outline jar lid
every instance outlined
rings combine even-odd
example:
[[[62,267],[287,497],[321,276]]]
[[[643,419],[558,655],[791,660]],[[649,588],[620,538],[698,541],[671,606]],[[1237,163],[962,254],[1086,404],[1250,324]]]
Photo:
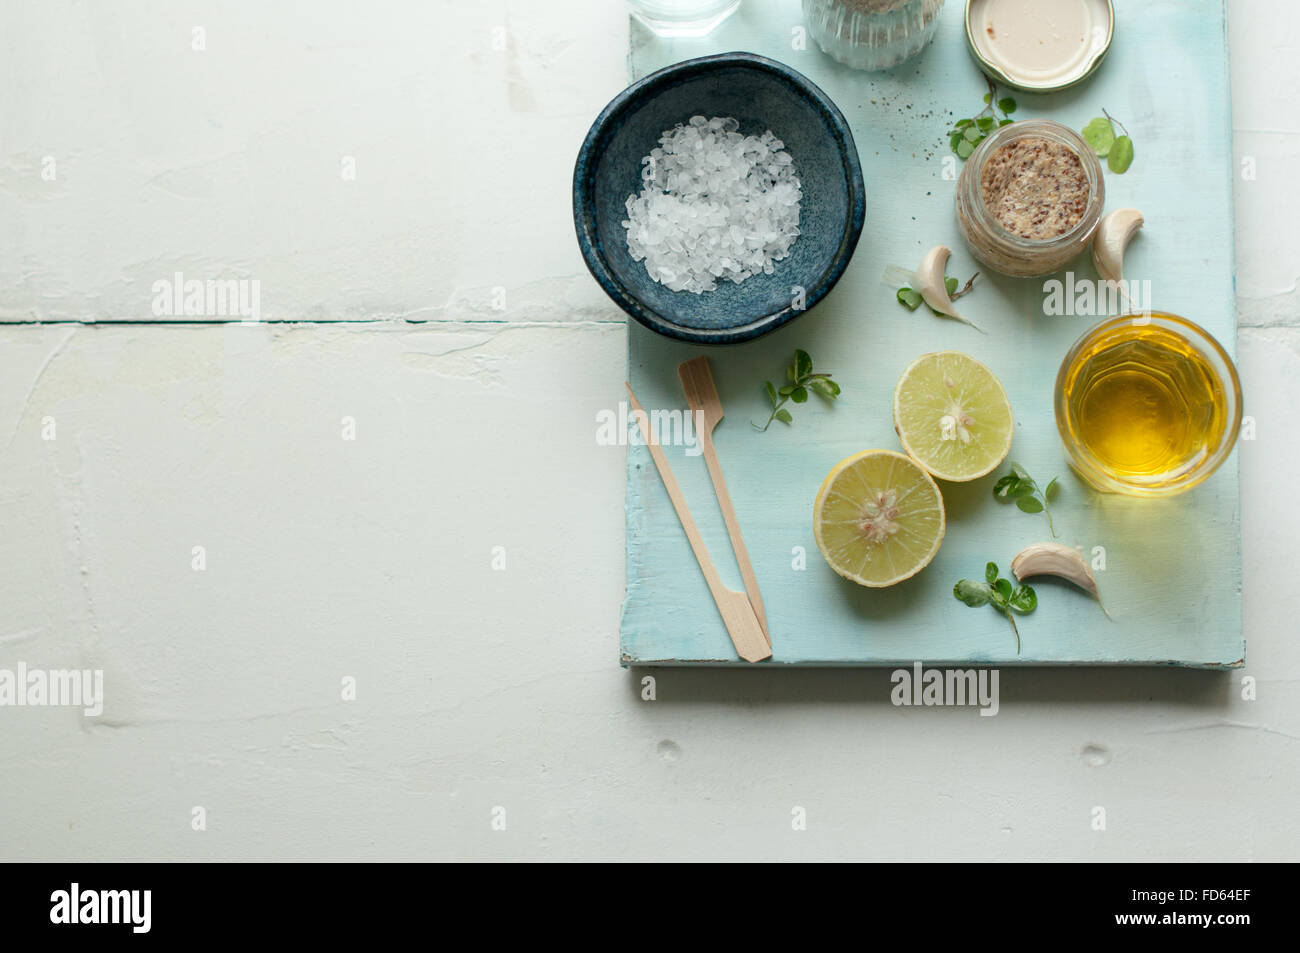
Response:
[[[1075,85],[1093,73],[1106,55],[1112,40],[1115,16],[1112,0],[967,0],[965,12],[966,32],[970,50],[983,71],[996,81],[1012,88],[1030,92],[1050,92]]]

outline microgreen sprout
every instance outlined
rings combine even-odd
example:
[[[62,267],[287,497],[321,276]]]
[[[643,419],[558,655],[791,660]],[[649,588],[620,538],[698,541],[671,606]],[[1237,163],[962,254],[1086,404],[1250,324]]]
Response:
[[[765,432],[774,419],[787,424],[792,424],[792,416],[784,404],[791,401],[797,404],[806,402],[811,390],[830,402],[837,399],[841,391],[840,385],[833,381],[830,373],[813,373],[813,361],[806,351],[796,350],[793,360],[786,370],[787,383],[778,389],[770,381],[764,383],[764,392],[772,408],[769,418],[761,428],[750,422],[759,432]]]
[[[1014,617],[1014,613],[1026,614],[1031,612],[1037,607],[1037,598],[1033,588],[1025,584],[1015,585],[1009,580],[999,577],[997,564],[990,562],[986,564],[985,581],[965,579],[959,580],[953,588],[954,596],[968,606],[973,607],[991,605],[1007,619],[1016,638],[1017,654],[1021,651],[1020,635]]]
[[[1048,505],[1059,489],[1058,479],[1054,476],[1044,488],[1040,489],[1036,483],[1018,463],[1010,463],[1011,472],[998,480],[993,487],[993,494],[996,499],[1005,502],[1013,501],[1020,510],[1027,513],[1045,512],[1054,538],[1056,534]]]
[[[997,127],[1008,125],[1013,121],[1009,116],[1017,110],[1017,102],[1011,97],[998,98],[995,84],[986,77],[989,91],[983,96],[984,108],[972,117],[957,120],[950,132],[950,147],[957,156],[963,160],[969,157],[984,138]]]

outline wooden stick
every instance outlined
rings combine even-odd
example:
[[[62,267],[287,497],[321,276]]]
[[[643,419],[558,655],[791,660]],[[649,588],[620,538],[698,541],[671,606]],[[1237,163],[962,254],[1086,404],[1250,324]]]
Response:
[[[644,441],[649,450],[730,637],[740,658],[750,662],[756,662],[771,657],[772,653],[748,596],[728,589],[723,586],[661,447],[654,440],[650,431],[648,418],[629,384],[625,384]]]
[[[679,364],[678,371],[688,402],[693,410],[701,411],[704,423],[698,435],[711,479],[728,532],[747,595],[762,629],[765,638],[770,648],[771,640],[759,586],[741,532],[732,502],[713,443],[712,433],[724,416],[707,356],[702,356]]]

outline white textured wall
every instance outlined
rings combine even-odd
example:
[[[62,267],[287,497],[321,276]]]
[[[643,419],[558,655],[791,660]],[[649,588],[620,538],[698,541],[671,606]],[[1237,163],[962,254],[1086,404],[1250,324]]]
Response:
[[[1284,0],[1231,3],[1236,150],[1259,174],[1237,184],[1240,365],[1259,438],[1241,452],[1248,668],[1234,675],[1159,670],[1003,672],[1001,714],[891,708],[887,672],[659,672],[657,702],[640,701],[640,674],[618,670],[616,628],[623,587],[622,452],[594,445],[594,412],[617,401],[625,363],[622,317],[586,277],[572,237],[568,188],[572,156],[592,116],[624,84],[627,23],[617,2],[560,3],[5,3],[0,22],[0,321],[0,340],[0,665],[104,668],[110,691],[103,717],[92,721],[69,709],[0,709],[0,858],[1169,858],[1296,859],[1300,845],[1293,795],[1300,783],[1300,659],[1290,595],[1300,522],[1293,423],[1300,396],[1296,161],[1300,160],[1300,70],[1294,57],[1300,14]],[[175,272],[260,279],[264,318],[349,323],[184,327],[84,323],[150,319],[150,284]],[[1240,700],[1240,675],[1258,678],[1258,701]],[[1092,806],[1107,807],[1108,831],[1089,829]],[[358,679],[358,701],[338,699],[343,676]],[[808,831],[789,830],[794,805],[808,809]],[[207,809],[207,831],[190,829],[193,806]],[[496,805],[507,808],[507,831],[489,829]],[[506,547],[506,571],[491,570],[492,546]],[[340,439],[341,418],[356,418],[357,440]],[[357,181],[339,175],[343,156],[356,157]],[[207,570],[191,569],[193,546],[206,547]],[[506,288],[506,312],[491,309],[494,287]],[[205,28],[206,50],[191,49],[193,27]],[[39,176],[46,155],[57,163],[53,182]]]

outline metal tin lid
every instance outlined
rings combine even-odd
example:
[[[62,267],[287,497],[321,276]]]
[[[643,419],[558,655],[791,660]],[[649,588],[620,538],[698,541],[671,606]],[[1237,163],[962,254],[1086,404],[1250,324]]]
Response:
[[[1093,73],[1106,55],[1112,41],[1115,17],[1112,0],[967,0],[965,12],[966,32],[970,50],[983,71],[999,83],[1026,92],[1050,92],[1073,86]]]

